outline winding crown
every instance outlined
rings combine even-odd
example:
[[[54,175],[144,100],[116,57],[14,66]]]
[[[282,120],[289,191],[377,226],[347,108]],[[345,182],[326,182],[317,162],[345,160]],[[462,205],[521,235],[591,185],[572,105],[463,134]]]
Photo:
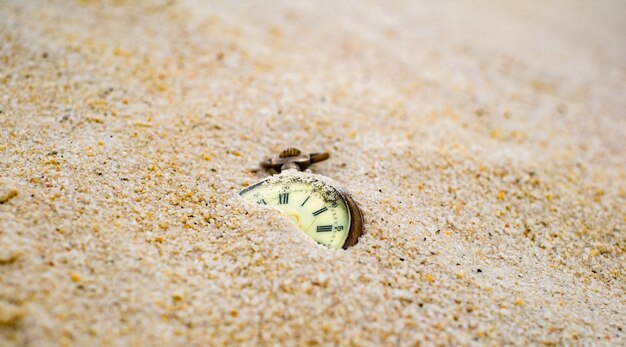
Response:
[[[291,147],[292,148],[288,148],[282,151],[279,155],[280,158],[295,157],[300,155],[301,153],[301,151],[299,149]]]
[[[284,150],[280,153],[278,157],[269,158],[263,161],[261,165],[264,169],[273,170],[279,172],[290,169],[295,169],[299,171],[304,171],[312,164],[328,159],[329,155],[327,152],[304,154],[298,149],[292,147]]]

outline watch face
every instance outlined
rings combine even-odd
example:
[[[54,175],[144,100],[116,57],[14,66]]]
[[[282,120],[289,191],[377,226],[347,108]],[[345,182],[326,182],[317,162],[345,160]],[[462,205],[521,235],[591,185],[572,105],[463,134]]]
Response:
[[[350,233],[351,221],[351,215],[349,206],[343,194],[330,185],[320,180],[289,176],[277,176],[258,183],[246,189],[240,193],[243,198],[261,204],[278,208],[296,223],[300,229],[317,242],[330,248],[343,248]]]

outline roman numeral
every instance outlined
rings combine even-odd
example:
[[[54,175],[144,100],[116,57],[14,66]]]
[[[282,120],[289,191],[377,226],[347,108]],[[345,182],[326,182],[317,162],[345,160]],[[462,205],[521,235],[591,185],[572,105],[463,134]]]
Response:
[[[308,201],[311,196],[308,196],[301,205],[302,206],[304,206],[307,201]]]
[[[316,231],[319,232],[328,232],[332,231],[332,225],[320,225],[322,226],[317,226]]]
[[[267,205],[267,201],[266,203],[265,199],[261,199],[256,202],[259,204]]]
[[[313,211],[313,216],[317,217],[317,216],[326,211],[327,211],[327,207],[324,207],[320,209],[314,212]]]
[[[283,193],[279,194],[279,204],[288,204],[289,202],[289,193]]]

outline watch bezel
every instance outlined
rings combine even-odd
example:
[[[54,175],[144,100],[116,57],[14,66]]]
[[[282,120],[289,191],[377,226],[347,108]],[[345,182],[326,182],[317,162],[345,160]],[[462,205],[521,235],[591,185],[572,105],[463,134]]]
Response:
[[[363,232],[363,223],[364,225],[363,215],[358,205],[354,200],[350,194],[346,192],[338,190],[340,194],[346,203],[350,213],[351,219],[350,228],[348,236],[342,247],[344,250],[356,244]]]

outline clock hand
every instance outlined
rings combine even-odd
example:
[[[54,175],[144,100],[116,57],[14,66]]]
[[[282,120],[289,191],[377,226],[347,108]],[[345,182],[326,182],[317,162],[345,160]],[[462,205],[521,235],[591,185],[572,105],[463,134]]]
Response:
[[[319,214],[318,216],[317,215],[308,227],[303,230],[308,231],[309,228],[313,225],[314,225],[314,224],[317,219],[318,218],[319,218]]]

